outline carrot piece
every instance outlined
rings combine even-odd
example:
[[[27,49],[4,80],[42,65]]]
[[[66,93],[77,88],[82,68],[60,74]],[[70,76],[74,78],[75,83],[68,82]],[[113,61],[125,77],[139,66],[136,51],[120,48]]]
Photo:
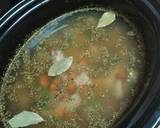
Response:
[[[91,63],[89,59],[87,58],[83,58],[80,62],[80,64],[85,65],[89,65]]]
[[[93,44],[90,48],[91,54],[97,57],[98,56],[100,56],[100,51],[98,46],[94,45]]]
[[[74,34],[75,34],[74,38],[75,36],[75,40],[77,40],[77,42],[81,43],[79,44],[85,43],[86,39],[85,34],[81,32],[78,30],[77,31],[76,30]]]
[[[121,66],[119,66],[116,70],[115,77],[116,75],[116,78],[124,81],[127,80],[128,76],[128,72],[126,68]]]
[[[54,117],[59,118],[60,118],[64,117],[65,113],[65,108],[63,106],[59,106],[55,108],[53,112]]]
[[[57,90],[57,85],[55,80],[53,80],[50,85],[50,89],[51,93],[55,95]]]
[[[105,103],[106,107],[108,107],[111,111],[111,112],[115,111],[113,112],[118,111],[119,111],[120,107],[119,100],[117,100],[111,97],[110,99],[107,99],[106,104]]]
[[[65,114],[64,119],[66,120],[70,120],[72,117],[73,119],[73,117],[75,113],[73,112],[66,111]]]
[[[38,80],[40,84],[44,87],[48,87],[49,78],[48,75],[44,74],[42,75],[40,75],[39,80]]]
[[[68,85],[68,86],[67,90],[69,94],[72,94],[76,92],[76,85],[72,84]]]
[[[107,107],[109,107],[111,109],[113,109],[113,104],[112,100],[109,99],[109,101],[108,99],[106,103]]]

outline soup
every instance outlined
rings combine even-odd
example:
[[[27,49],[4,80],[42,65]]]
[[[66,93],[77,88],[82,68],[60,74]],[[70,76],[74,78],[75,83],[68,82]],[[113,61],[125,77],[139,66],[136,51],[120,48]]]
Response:
[[[24,44],[22,48],[18,50],[7,71],[3,79],[3,83],[1,93],[0,109],[2,120],[7,128],[7,121],[16,114],[26,110],[38,113],[40,115],[44,118],[45,122],[28,127],[37,128],[60,128],[64,127],[68,128],[105,128],[112,127],[115,122],[122,116],[124,112],[128,110],[139,90],[141,81],[142,81],[144,70],[145,55],[142,37],[134,25],[124,16],[116,12],[116,19],[112,24],[98,28],[97,25],[101,17],[107,10],[95,8],[83,9],[63,15],[56,19],[50,22],[42,28],[34,33]]]

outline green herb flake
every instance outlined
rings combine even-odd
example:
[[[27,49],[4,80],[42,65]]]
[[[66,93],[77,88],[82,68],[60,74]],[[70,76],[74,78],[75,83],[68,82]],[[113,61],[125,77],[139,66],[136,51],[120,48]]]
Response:
[[[117,55],[116,55],[112,58],[111,63],[113,65],[114,65],[118,64],[121,60],[121,58]]]
[[[8,121],[9,125],[13,128],[25,127],[28,126],[32,125],[37,124],[44,121],[43,118],[36,113],[27,111],[24,111],[16,115]]]
[[[48,72],[48,76],[56,76],[61,74],[65,72],[69,69],[73,62],[73,58],[71,55],[70,57],[62,59],[63,60],[57,61],[50,67],[50,68]]]

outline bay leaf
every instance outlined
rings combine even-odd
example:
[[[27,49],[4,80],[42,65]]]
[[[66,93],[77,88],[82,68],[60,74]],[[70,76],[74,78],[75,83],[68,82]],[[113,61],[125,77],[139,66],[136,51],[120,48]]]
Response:
[[[13,128],[17,128],[24,127],[32,125],[37,124],[44,121],[42,117],[36,113],[27,111],[24,111],[16,115],[8,121],[9,125]]]
[[[50,68],[48,72],[48,76],[56,76],[61,74],[65,72],[69,69],[73,62],[73,58],[71,55],[70,57],[62,59],[59,61],[54,62],[52,66]]]
[[[101,17],[98,23],[97,28],[100,28],[105,27],[113,23],[116,19],[116,14],[112,11],[108,11],[110,12],[105,12]]]

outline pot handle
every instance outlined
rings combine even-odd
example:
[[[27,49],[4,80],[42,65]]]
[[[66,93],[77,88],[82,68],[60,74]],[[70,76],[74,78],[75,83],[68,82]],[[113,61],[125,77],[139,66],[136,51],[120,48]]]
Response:
[[[149,118],[149,122],[143,127],[146,128],[160,128],[160,106],[158,109],[151,118],[150,120]]]
[[[152,127],[153,128],[160,128],[160,115]]]

